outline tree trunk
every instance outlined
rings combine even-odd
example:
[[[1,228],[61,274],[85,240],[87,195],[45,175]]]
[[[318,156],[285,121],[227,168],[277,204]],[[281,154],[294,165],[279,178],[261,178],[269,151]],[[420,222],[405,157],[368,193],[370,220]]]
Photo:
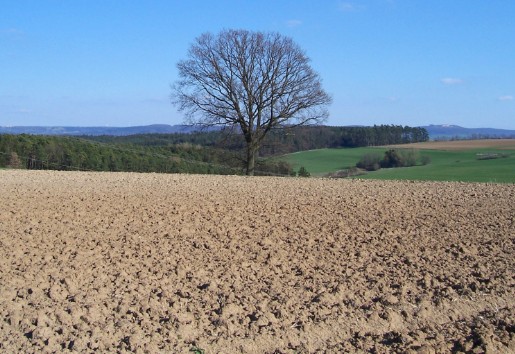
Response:
[[[253,143],[247,143],[247,149],[246,170],[246,175],[250,176],[254,176],[255,160],[257,152],[257,148],[255,147]]]

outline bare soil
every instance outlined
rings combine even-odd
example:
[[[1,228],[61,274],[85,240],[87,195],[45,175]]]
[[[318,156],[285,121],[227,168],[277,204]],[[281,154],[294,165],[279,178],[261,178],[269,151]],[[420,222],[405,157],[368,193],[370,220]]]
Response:
[[[445,183],[212,176],[0,170],[0,352],[91,352],[186,353],[195,347],[204,349],[206,353],[305,353],[328,352],[415,353],[515,353],[515,184]]]
[[[387,147],[408,148],[442,150],[457,150],[480,149],[486,148],[505,149],[511,150],[515,148],[515,139],[481,139],[479,140],[467,140],[445,141],[433,141],[409,144],[395,145],[390,145]]]

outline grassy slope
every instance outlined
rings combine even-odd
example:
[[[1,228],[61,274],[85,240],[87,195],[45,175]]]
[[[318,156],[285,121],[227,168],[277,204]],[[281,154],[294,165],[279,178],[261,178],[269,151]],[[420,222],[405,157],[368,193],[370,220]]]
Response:
[[[284,157],[297,171],[300,166],[304,166],[313,176],[321,176],[328,173],[354,166],[356,163],[364,154],[374,152],[382,154],[387,150],[383,148],[349,148],[345,149],[324,149],[305,151],[289,154]]]
[[[398,179],[423,180],[482,182],[500,182],[515,183],[515,151],[490,148],[486,149],[472,149],[460,151],[426,150],[420,150],[420,155],[427,155],[431,157],[430,165],[406,168],[384,169],[362,176],[358,178],[383,179]],[[303,166],[314,176],[322,176],[327,173],[352,166],[366,153],[376,152],[382,155],[387,148],[357,148],[355,149],[325,149],[302,152],[287,155],[286,159],[296,168]],[[476,153],[499,152],[507,153],[510,157],[488,160],[476,160]]]

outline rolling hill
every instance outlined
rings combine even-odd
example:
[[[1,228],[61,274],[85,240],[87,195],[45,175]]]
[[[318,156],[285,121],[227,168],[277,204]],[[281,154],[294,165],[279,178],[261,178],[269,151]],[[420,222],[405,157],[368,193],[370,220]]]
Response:
[[[431,140],[446,139],[458,138],[459,139],[468,139],[491,138],[515,138],[515,130],[488,128],[467,128],[455,125],[428,125],[421,128],[425,128],[429,134]]]
[[[61,135],[80,136],[84,135],[93,136],[108,135],[113,136],[123,136],[139,134],[153,134],[188,133],[200,130],[199,128],[186,125],[153,124],[154,125],[122,127],[85,127],[63,126],[0,126],[0,133],[9,134],[57,135]],[[454,139],[454,138],[463,139],[492,138],[515,138],[515,130],[488,128],[467,128],[455,125],[430,125],[420,127],[426,129],[431,140]],[[215,130],[218,128],[210,128],[207,130]]]
[[[22,134],[45,135],[58,135],[81,136],[85,135],[92,136],[106,135],[117,136],[122,136],[140,134],[149,134],[158,133],[162,134],[179,133],[188,133],[199,130],[199,128],[186,125],[176,125],[154,124],[152,125],[124,127],[84,127],[62,126],[22,126],[0,127],[0,133],[9,134]]]

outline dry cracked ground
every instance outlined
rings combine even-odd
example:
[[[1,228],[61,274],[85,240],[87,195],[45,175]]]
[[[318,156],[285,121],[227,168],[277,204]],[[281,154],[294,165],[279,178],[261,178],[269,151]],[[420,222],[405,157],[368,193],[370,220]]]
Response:
[[[318,352],[423,353],[515,353],[515,184],[444,183],[216,176],[0,170],[0,352],[87,352],[186,353],[196,348],[206,353],[314,353]]]

